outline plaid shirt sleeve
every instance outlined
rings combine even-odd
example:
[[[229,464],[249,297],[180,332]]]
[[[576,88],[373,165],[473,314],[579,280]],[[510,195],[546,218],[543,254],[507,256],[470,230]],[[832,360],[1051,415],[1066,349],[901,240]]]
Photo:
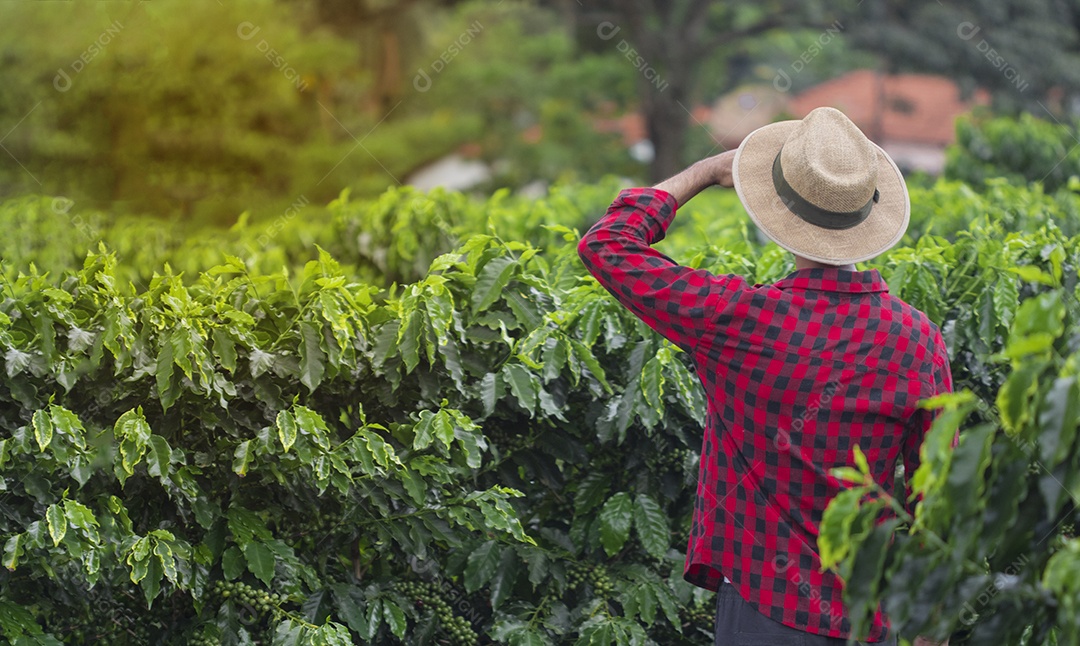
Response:
[[[634,188],[621,191],[606,213],[583,237],[578,246],[579,256],[587,269],[605,289],[646,324],[684,350],[692,352],[711,325],[715,312],[735,293],[747,286],[744,278],[734,275],[714,275],[707,271],[682,266],[650,246],[664,238],[678,206],[674,197],[665,191],[652,188]]]
[[[926,435],[929,431],[940,410],[919,409],[915,415],[915,426],[906,438],[903,446],[905,507],[907,512],[913,515],[917,500],[910,500],[911,489],[910,481],[921,462],[920,449]],[[933,396],[953,392],[953,381],[946,346],[939,330],[935,335],[935,345],[933,359],[933,389],[928,396]],[[951,443],[954,449],[960,441],[958,432]]]

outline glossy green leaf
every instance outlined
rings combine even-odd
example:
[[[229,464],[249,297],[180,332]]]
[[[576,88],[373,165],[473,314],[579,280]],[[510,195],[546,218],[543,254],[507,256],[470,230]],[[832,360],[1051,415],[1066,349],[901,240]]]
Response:
[[[54,504],[47,508],[46,513],[46,518],[48,526],[48,530],[54,546],[58,546],[65,536],[68,528],[68,520],[62,506],[58,504]]]
[[[464,575],[465,589],[471,594],[489,583],[494,576],[498,568],[501,556],[499,544],[492,539],[483,543],[469,554]]]
[[[641,543],[647,554],[656,559],[662,559],[666,555],[670,540],[670,530],[667,516],[659,504],[646,494],[638,494],[634,500],[634,529]]]
[[[396,605],[392,600],[384,599],[382,605],[384,618],[392,633],[399,638],[404,638],[407,624],[405,615],[401,608]]]
[[[487,262],[477,275],[475,285],[471,297],[471,308],[474,315],[484,310],[493,303],[502,295],[502,291],[509,282],[516,268],[515,260],[508,256],[499,256]]]
[[[51,443],[53,436],[53,425],[51,417],[45,410],[40,410],[35,412],[32,418],[32,423],[34,431],[34,437],[38,445],[40,451],[44,451]]]
[[[289,451],[297,441],[298,433],[295,416],[287,411],[282,411],[277,415],[276,422],[276,426],[278,433],[278,438],[285,452]]]
[[[309,321],[300,321],[298,325],[301,338],[299,352],[301,359],[300,381],[313,393],[323,379],[325,371],[325,355],[321,346],[321,329]]]
[[[14,570],[18,567],[19,561],[25,551],[25,534],[15,534],[6,540],[3,552],[3,558],[2,563],[4,567],[10,571]]]
[[[628,493],[620,492],[611,497],[604,505],[599,515],[601,544],[608,555],[612,556],[620,551],[628,539],[634,514],[634,502]]]
[[[275,561],[274,556],[270,549],[258,541],[250,541],[244,547],[243,552],[249,571],[261,580],[265,585],[269,586],[274,577],[275,569]]]
[[[245,556],[237,546],[231,546],[223,552],[221,560],[222,568],[224,575],[227,580],[234,580],[241,576],[245,568]]]
[[[247,475],[248,468],[254,456],[251,446],[251,440],[246,440],[238,445],[234,452],[234,457],[232,467],[233,472],[242,477]]]
[[[522,407],[531,414],[535,411],[538,399],[539,383],[532,373],[524,366],[519,364],[505,364],[502,374],[512,393]]]

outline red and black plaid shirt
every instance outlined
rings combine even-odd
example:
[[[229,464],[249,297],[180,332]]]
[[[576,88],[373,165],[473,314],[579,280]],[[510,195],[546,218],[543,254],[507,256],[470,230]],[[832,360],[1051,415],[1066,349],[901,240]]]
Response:
[[[903,459],[908,475],[919,465],[919,446],[936,413],[916,408],[918,400],[953,389],[945,345],[938,327],[923,313],[890,294],[877,270],[802,269],[772,285],[749,284],[738,275],[718,275],[681,266],[650,246],[663,239],[678,207],[673,196],[659,189],[623,190],[602,218],[583,238],[577,250],[586,267],[609,292],[652,328],[691,355],[708,400],[696,504],[684,575],[696,585],[715,591],[727,576],[746,600],[775,621],[812,633],[847,639],[851,629],[841,597],[842,583],[832,571],[821,572],[816,537],[824,509],[844,485],[829,475],[830,468],[854,464],[853,446],[861,446],[877,482],[891,492],[897,460]],[[867,641],[885,639],[889,622],[879,609]]]

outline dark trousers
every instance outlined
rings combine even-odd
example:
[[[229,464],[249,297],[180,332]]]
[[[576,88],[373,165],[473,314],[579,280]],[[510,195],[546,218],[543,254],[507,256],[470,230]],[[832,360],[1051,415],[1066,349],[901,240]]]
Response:
[[[802,631],[784,625],[762,614],[742,598],[733,585],[723,582],[717,595],[717,607],[715,627],[715,646],[843,646],[847,643],[844,639],[828,637]],[[891,635],[883,642],[878,642],[883,646],[896,646],[896,637]]]

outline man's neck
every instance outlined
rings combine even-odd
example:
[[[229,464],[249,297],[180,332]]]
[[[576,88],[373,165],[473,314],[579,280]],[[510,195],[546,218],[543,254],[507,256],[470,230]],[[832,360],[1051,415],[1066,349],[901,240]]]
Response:
[[[855,264],[837,265],[831,265],[819,262],[795,255],[795,266],[797,270],[813,268],[831,268],[842,269],[850,271],[856,271]]]

